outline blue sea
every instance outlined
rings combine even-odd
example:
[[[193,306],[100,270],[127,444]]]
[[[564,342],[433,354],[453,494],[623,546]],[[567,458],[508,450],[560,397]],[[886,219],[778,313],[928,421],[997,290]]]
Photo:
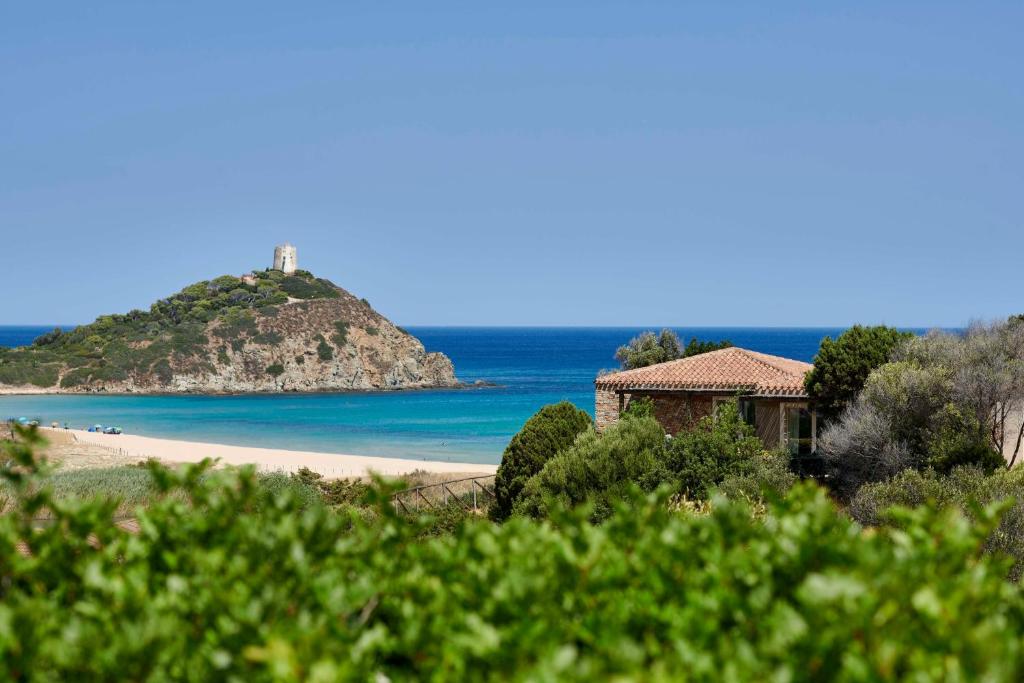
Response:
[[[95,423],[120,426],[126,433],[227,444],[287,448],[302,450],[486,463],[497,463],[509,439],[534,412],[544,405],[566,399],[593,414],[593,381],[599,370],[615,368],[615,349],[643,330],[638,328],[508,328],[421,327],[408,329],[431,351],[442,351],[453,360],[458,378],[469,383],[481,379],[499,386],[483,388],[371,393],[206,396],[0,396],[0,418],[25,416],[79,427]],[[677,330],[686,340],[693,336],[707,340],[728,339],[738,346],[811,362],[823,337],[840,333],[842,328],[694,328]],[[51,327],[0,327],[0,345],[13,346],[27,344]]]

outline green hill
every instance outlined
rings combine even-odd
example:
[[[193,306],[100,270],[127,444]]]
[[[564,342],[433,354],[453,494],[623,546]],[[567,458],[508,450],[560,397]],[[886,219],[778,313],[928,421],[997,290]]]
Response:
[[[0,350],[0,384],[7,390],[33,387],[59,391],[257,391],[398,388],[406,386],[451,386],[455,377],[446,378],[435,354],[426,354],[419,342],[374,311],[365,300],[359,300],[329,281],[302,270],[290,275],[268,269],[244,279],[227,275],[189,285],[177,293],[153,304],[148,310],[101,316],[94,322],[67,332],[56,329],[36,339],[31,346]],[[409,370],[395,375],[389,359]],[[417,372],[417,363],[427,363],[426,373]]]

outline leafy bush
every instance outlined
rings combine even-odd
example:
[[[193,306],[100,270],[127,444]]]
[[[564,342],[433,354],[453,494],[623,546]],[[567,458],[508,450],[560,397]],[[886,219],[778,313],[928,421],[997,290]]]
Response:
[[[940,509],[953,507],[969,518],[978,518],[979,505],[983,506],[1002,501],[1008,501],[1012,504],[1003,514],[998,525],[985,541],[986,551],[1006,554],[1016,561],[1009,575],[1016,581],[1024,574],[1024,470],[1000,470],[991,475],[976,467],[957,467],[947,476],[931,470],[923,471],[907,470],[888,481],[862,486],[847,508],[853,518],[865,525],[876,526],[894,522],[887,512],[895,506],[906,507],[927,506]]]
[[[894,351],[893,360],[872,371],[855,401],[845,410],[840,419],[827,427],[819,441],[819,449],[833,473],[832,479],[840,496],[849,496],[863,483],[887,479],[903,469],[931,467],[945,472],[958,465],[974,464],[989,469],[1002,466],[1001,453],[1007,452],[1011,465],[1018,454],[1022,432],[1012,426],[1012,414],[1024,401],[1024,325],[1002,323],[993,325],[972,325],[963,336],[936,332],[906,340]]]
[[[552,505],[573,506],[588,502],[594,504],[594,520],[602,519],[611,512],[614,502],[622,498],[631,487],[637,486],[649,492],[668,479],[665,463],[665,434],[657,420],[649,417],[633,418],[627,417],[608,428],[599,436],[592,427],[580,435],[572,445],[547,461],[539,472],[527,481],[513,509],[515,513],[539,517],[546,516]]]
[[[282,364],[278,363],[274,363],[266,368],[266,372],[270,375],[276,377],[284,373],[285,369]]]
[[[370,336],[379,336],[379,328],[373,326],[365,327],[365,332]]]
[[[278,332],[271,330],[256,334],[253,338],[253,341],[258,344],[277,346],[283,341],[283,336]]]
[[[559,452],[571,445],[579,435],[592,424],[589,415],[569,402],[565,401],[543,407],[529,419],[512,439],[503,454],[495,479],[496,500],[488,511],[493,520],[503,520],[509,516],[527,480],[541,470],[545,463]]]
[[[8,454],[19,466],[2,471],[17,493],[17,509],[0,517],[0,677],[7,680],[653,680],[1020,680],[1024,673],[1024,599],[1019,588],[1002,579],[1009,563],[981,551],[996,519],[986,511],[973,526],[956,513],[923,509],[899,514],[900,529],[865,534],[812,485],[800,485],[784,500],[772,502],[759,522],[742,502],[717,501],[706,516],[671,512],[664,494],[643,498],[629,492],[600,528],[588,524],[589,510],[553,511],[553,524],[518,518],[501,525],[465,518],[448,533],[426,539],[419,534],[429,521],[410,522],[392,509],[385,491],[369,491],[379,503],[373,516],[340,514],[285,489],[274,495],[257,485],[254,472],[150,469],[161,499],[138,512],[139,534],[125,534],[112,523],[112,504],[100,500],[64,505],[40,489],[26,448]],[[40,507],[51,508],[55,523],[40,527],[31,521]],[[30,556],[15,549],[25,541]]]
[[[340,295],[336,286],[326,279],[304,277],[296,274],[283,277],[279,285],[282,292],[293,298],[304,299],[338,298]]]
[[[884,326],[867,327],[856,325],[841,333],[835,340],[828,336],[822,341],[818,352],[814,359],[814,367],[805,380],[806,389],[815,402],[816,407],[825,419],[834,419],[853,400],[863,387],[871,371],[888,362],[897,346],[914,335]]]
[[[718,485],[729,475],[740,476],[752,474],[762,458],[763,444],[755,435],[754,429],[740,418],[736,401],[719,404],[716,415],[703,418],[692,430],[681,431],[674,437],[668,450],[666,466],[679,482],[681,492],[691,498],[704,499],[711,488]]]
[[[334,358],[334,352],[331,346],[327,342],[325,338],[321,335],[317,335],[315,339],[318,343],[317,348],[317,353],[320,360],[326,362]]]
[[[716,342],[699,340],[694,336],[684,348],[676,332],[669,329],[664,329],[657,335],[652,331],[644,332],[617,350],[615,357],[620,363],[623,369],[634,369],[730,347],[732,343],[726,340]]]
[[[336,321],[334,325],[336,330],[335,334],[333,334],[331,340],[336,347],[340,348],[344,347],[347,342],[347,338],[349,329],[349,324],[344,321]]]
[[[732,471],[728,471],[717,486],[717,491],[727,498],[752,502],[762,502],[766,494],[777,496],[785,494],[797,483],[798,479],[789,466],[789,455],[783,452],[762,451],[747,465]]]
[[[338,479],[325,479],[323,475],[302,466],[292,477],[305,485],[318,491],[323,502],[329,506],[348,505],[354,505],[362,502],[367,496],[369,490],[366,484],[358,480]]]

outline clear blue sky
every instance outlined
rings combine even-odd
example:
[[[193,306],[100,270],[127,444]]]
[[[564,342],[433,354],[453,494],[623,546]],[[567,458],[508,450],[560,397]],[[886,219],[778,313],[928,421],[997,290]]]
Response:
[[[1,324],[73,323],[147,304],[196,280],[268,266],[276,241],[297,243],[301,265],[363,296],[399,324],[684,325],[842,325],[855,322],[950,326],[1024,311],[1024,2],[698,3],[558,3],[404,3],[4,3],[0,9],[0,225],[3,247]]]

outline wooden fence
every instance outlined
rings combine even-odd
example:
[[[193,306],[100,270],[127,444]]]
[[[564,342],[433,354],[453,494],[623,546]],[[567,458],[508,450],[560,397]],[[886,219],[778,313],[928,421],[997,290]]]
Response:
[[[413,511],[446,507],[454,502],[468,511],[480,511],[496,497],[493,489],[495,475],[469,477],[416,486],[395,493],[392,497],[392,502],[395,507],[408,513]]]

